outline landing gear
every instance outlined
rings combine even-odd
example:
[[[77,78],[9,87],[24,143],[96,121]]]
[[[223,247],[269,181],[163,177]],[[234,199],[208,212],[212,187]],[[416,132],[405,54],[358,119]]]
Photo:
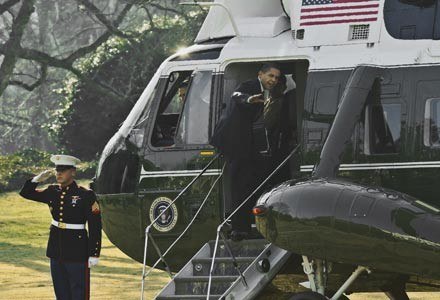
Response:
[[[382,287],[382,289],[386,295],[390,300],[409,300],[409,298],[406,292],[406,283],[409,279],[409,276],[401,275],[393,280],[393,281],[386,286]]]
[[[405,290],[401,289],[400,290],[396,290],[390,291],[385,292],[386,296],[391,300],[409,300],[409,298]]]
[[[326,293],[325,289],[327,281],[327,275],[331,270],[331,264],[327,263],[326,261],[317,259],[313,260],[309,260],[308,256],[303,256],[303,265],[304,273],[308,276],[309,282],[309,286],[312,292],[308,292],[311,296],[317,297],[318,294],[321,298],[306,298],[301,293],[293,296],[290,300],[329,299],[324,296]],[[346,299],[346,298],[343,294],[356,279],[364,272],[372,273],[367,267],[358,266],[352,274],[344,283],[339,289],[329,300]],[[293,298],[297,296],[305,298]]]
[[[325,295],[325,288],[327,280],[327,274],[330,272],[329,267],[331,266],[324,261],[319,259],[313,260],[309,260],[308,256],[302,256],[303,260],[303,264],[302,262],[304,272],[308,277],[311,291],[324,295]]]

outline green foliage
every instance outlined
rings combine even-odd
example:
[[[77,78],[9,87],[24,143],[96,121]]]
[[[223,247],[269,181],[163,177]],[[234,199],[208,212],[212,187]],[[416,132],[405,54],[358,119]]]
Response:
[[[24,181],[32,177],[40,172],[49,168],[53,168],[53,164],[50,160],[51,154],[41,151],[33,149],[29,149],[20,151],[10,155],[0,156],[0,192],[2,192],[19,189],[23,185]],[[77,174],[76,178],[89,178],[93,177],[97,165],[97,161],[92,161],[90,162],[82,162],[77,167]]]
[[[97,158],[107,142],[122,123],[161,63],[170,55],[176,52],[179,48],[191,44],[204,17],[203,13],[190,12],[186,17],[163,17],[155,16],[153,21],[154,29],[149,22],[139,27],[137,37],[128,39],[119,37],[113,37],[99,47],[94,54],[78,62],[77,67],[85,75],[94,80],[79,80],[75,77],[66,78],[64,88],[58,91],[65,97],[60,109],[55,112],[55,122],[46,126],[59,149],[66,149],[69,153],[82,159],[91,160]]]

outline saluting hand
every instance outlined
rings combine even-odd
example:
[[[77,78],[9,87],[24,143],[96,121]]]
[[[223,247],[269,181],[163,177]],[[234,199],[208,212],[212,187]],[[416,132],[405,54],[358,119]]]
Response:
[[[247,99],[247,103],[253,104],[260,103],[264,103],[263,95],[261,94],[257,94],[252,96],[251,96]]]
[[[42,172],[35,176],[32,180],[34,182],[43,182],[50,178],[50,177],[54,175],[54,173],[52,169],[49,169]]]

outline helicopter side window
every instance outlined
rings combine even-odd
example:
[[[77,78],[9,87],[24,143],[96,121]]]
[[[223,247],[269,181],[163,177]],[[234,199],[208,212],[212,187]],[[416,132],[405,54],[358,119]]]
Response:
[[[395,103],[389,103],[385,104],[375,104],[367,105],[365,119],[365,140],[366,146],[365,148],[366,154],[385,154],[398,153],[400,150],[401,122],[401,104]]]
[[[212,71],[197,71],[194,72],[185,102],[184,108],[179,121],[179,126],[176,135],[176,143],[190,145],[204,145],[209,143],[209,130],[210,108],[211,91],[212,75]]]
[[[384,17],[386,30],[394,38],[408,40],[429,39],[440,40],[440,31],[437,23],[440,21],[439,9],[440,9],[435,0],[386,0],[384,8]]]
[[[426,101],[425,110],[424,133],[424,142],[425,146],[429,146],[440,147],[440,99],[429,99]]]
[[[179,118],[181,114],[185,100],[191,73],[191,71],[180,71],[171,73],[169,76],[166,90],[161,100],[158,111],[151,138],[151,144],[155,147],[169,147],[175,145],[175,139],[174,139]]]
[[[316,92],[313,104],[313,115],[327,115],[334,116],[337,110],[340,98],[340,85],[336,83],[319,87]]]

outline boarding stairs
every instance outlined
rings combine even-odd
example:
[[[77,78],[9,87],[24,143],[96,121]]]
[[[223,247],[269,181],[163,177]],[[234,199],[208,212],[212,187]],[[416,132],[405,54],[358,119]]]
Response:
[[[224,230],[233,215],[248,201],[280,170],[299,149],[299,144],[273,171],[217,228],[216,239],[205,244],[197,253],[184,267],[179,273],[173,276],[165,258],[170,251],[182,238],[191,227],[205,205],[209,197],[223,174],[224,166],[220,175],[216,178],[197,211],[184,230],[165,251],[159,249],[151,233],[152,225],[159,219],[160,215],[155,218],[145,229],[145,236],[143,266],[141,289],[141,300],[144,300],[144,293],[146,286],[145,281],[149,274],[162,262],[166,270],[172,279],[159,294],[155,299],[226,299],[230,300],[237,299],[254,299],[275,276],[290,256],[289,252],[278,247],[263,239],[253,239],[238,241],[233,241],[226,238]],[[221,156],[217,154],[206,166],[176,197],[163,211],[163,213],[172,206],[209,168]],[[147,250],[150,241],[159,257],[157,261],[151,264],[147,271]]]
[[[290,252],[277,247],[262,239],[252,239],[236,242],[229,240],[219,242],[217,246],[216,256],[214,259],[214,266],[211,278],[210,294],[208,299],[208,291],[210,272],[215,245],[215,241],[210,241],[204,245],[188,263],[175,276],[163,289],[156,297],[157,300],[180,299],[189,299],[193,300],[210,299],[254,299],[275,276],[290,256]]]

